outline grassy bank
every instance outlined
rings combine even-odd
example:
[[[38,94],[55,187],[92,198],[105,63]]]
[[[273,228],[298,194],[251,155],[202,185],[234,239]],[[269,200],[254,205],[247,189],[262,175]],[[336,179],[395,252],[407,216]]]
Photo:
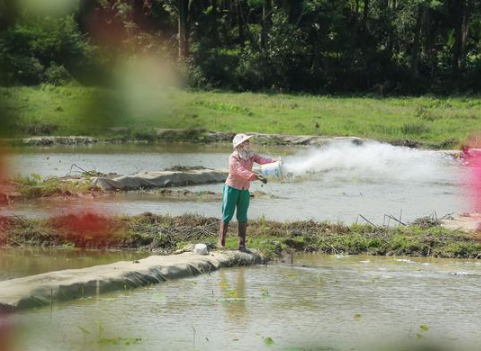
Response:
[[[7,183],[16,196],[26,200],[50,197],[61,197],[80,196],[88,194],[93,195],[101,193],[103,190],[90,184],[90,178],[68,179],[54,177],[43,179],[38,175],[33,174],[29,176],[18,176],[7,182]],[[0,192],[3,190],[0,186]]]
[[[481,98],[455,97],[444,98],[432,97],[395,97],[389,98],[357,97],[344,97],[250,93],[210,92],[189,92],[174,90],[162,93],[156,92],[115,92],[111,90],[70,86],[63,87],[42,86],[32,87],[1,88],[0,93],[7,111],[12,119],[19,136],[43,135],[88,135],[110,137],[121,135],[136,138],[152,138],[152,129],[160,128],[202,129],[227,132],[249,131],[254,132],[335,136],[355,136],[391,142],[408,141],[419,142],[433,147],[446,148],[459,146],[467,137],[481,128]]]
[[[309,221],[285,223],[269,221],[262,219],[249,222],[247,245],[252,248],[259,249],[271,259],[289,251],[308,252],[320,252],[332,254],[346,253],[351,254],[432,256],[437,257],[481,258],[481,238],[471,234],[445,229],[429,221],[421,221],[412,226],[392,228],[377,228],[367,225],[343,225]],[[114,248],[151,250],[169,253],[182,248],[189,243],[216,242],[218,226],[218,219],[193,215],[186,215],[177,217],[152,215],[147,213],[139,216],[111,217],[103,217],[93,214],[85,214],[81,216],[62,216],[49,219],[0,218],[0,244],[7,245],[84,247],[91,248]],[[226,246],[231,249],[236,249],[236,227],[231,225]]]

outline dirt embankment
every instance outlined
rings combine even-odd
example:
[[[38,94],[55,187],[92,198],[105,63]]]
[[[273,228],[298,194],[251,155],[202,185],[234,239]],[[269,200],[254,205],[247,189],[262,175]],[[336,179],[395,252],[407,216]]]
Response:
[[[131,289],[143,286],[160,283],[169,280],[187,277],[210,272],[227,267],[252,265],[264,262],[263,257],[256,253],[226,252],[216,252],[206,255],[197,255],[193,253],[184,253],[180,255],[166,256],[153,255],[144,259],[132,262],[123,261],[110,264],[79,269],[74,269],[52,272],[0,282],[0,312],[4,310],[8,311],[49,305],[55,302],[87,297],[117,290]]]
[[[122,130],[118,130],[109,137],[98,138],[85,136],[38,136],[12,140],[15,144],[33,146],[72,145],[84,145],[102,143],[124,143],[175,142],[208,143],[220,142],[221,143],[231,143],[235,133],[207,131],[201,130],[172,130],[156,129],[146,133],[131,136],[121,135]],[[329,137],[317,136],[295,135],[272,134],[258,133],[247,133],[256,136],[256,142],[260,144],[271,145],[323,145],[330,142],[338,140],[351,140],[354,142],[362,142],[362,139],[353,137]]]
[[[444,228],[437,222],[422,220],[407,226],[391,227],[375,227],[368,225],[345,225],[311,221],[277,222],[260,219],[249,222],[247,246],[259,249],[269,258],[279,257],[283,252],[320,252],[332,254],[409,255],[416,256],[471,258],[481,258],[481,235]],[[48,219],[31,219],[19,217],[4,217],[0,219],[0,245],[58,246],[65,245],[76,247],[97,248],[142,249],[148,251],[173,252],[190,243],[215,243],[219,227],[219,218],[205,217],[196,215],[170,216],[160,216],[147,213],[138,216],[104,217],[92,214],[61,216]],[[234,222],[229,228],[227,247],[233,249],[237,247],[237,229]]]
[[[115,144],[126,143],[151,143],[174,142],[205,143],[231,143],[235,133],[231,132],[221,132],[198,130],[154,129],[140,133],[132,133],[126,128],[117,128],[109,133],[109,136],[103,137],[75,136],[38,136],[12,140],[10,141],[16,145],[39,146],[68,145],[85,145],[103,143]],[[331,137],[315,135],[293,135],[258,133],[253,132],[248,134],[256,136],[256,143],[263,145],[304,146],[319,146],[342,140],[346,140],[358,144],[368,140],[356,137]],[[415,148],[424,148],[443,149],[450,148],[454,145],[434,144],[429,144],[405,139],[388,142],[397,146],[405,146]]]

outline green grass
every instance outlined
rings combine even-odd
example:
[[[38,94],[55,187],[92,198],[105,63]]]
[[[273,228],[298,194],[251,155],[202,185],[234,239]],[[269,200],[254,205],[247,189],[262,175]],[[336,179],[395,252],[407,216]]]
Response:
[[[140,137],[148,128],[202,129],[229,132],[255,132],[336,136],[355,136],[391,142],[406,140],[419,142],[436,147],[450,147],[457,146],[473,133],[481,129],[481,97],[393,97],[387,98],[357,97],[217,92],[191,92],[176,90],[153,92],[118,91],[74,86],[57,87],[45,85],[37,87],[0,88],[0,97],[4,98],[7,110],[12,115],[20,135],[77,135],[112,136],[111,127],[125,127]]]
[[[102,190],[91,185],[89,181],[75,180],[64,180],[55,177],[46,179],[42,179],[39,175],[33,174],[29,176],[18,176],[11,180],[9,182],[15,186],[15,190],[21,195],[23,199],[35,199],[45,197],[61,197],[78,196],[81,194],[88,194],[97,193]]]
[[[470,258],[481,258],[481,244],[477,235],[458,231],[454,232],[438,226],[422,228],[416,225],[401,227],[382,228],[356,224],[349,226],[324,222],[304,221],[285,223],[260,219],[250,221],[246,243],[249,248],[260,250],[269,260],[278,257],[284,252],[321,252],[331,254],[343,254],[399,255]],[[148,213],[136,216],[105,217],[91,213],[86,213],[78,216],[71,215],[54,217],[47,219],[14,218],[0,217],[0,244],[44,246],[59,246],[66,245],[91,248],[132,248],[148,250],[156,249],[169,253],[186,245],[201,242],[216,243],[219,222],[217,218],[205,217],[197,215],[169,216],[159,216]],[[237,249],[236,225],[230,225],[226,245],[227,249]]]

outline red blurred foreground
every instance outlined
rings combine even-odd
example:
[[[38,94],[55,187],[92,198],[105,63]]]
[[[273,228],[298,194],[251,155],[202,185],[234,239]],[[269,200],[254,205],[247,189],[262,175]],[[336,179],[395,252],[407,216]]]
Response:
[[[10,314],[4,313],[0,311],[0,351],[14,351],[14,325]]]
[[[5,205],[8,201],[5,195],[7,192],[7,186],[6,182],[7,178],[6,152],[6,148],[0,143],[0,207]]]
[[[120,228],[120,224],[111,217],[103,216],[93,212],[82,212],[78,213],[52,217],[49,224],[60,232],[64,236],[65,240],[73,244],[77,247],[86,248],[103,248],[118,244],[120,239],[116,234]]]

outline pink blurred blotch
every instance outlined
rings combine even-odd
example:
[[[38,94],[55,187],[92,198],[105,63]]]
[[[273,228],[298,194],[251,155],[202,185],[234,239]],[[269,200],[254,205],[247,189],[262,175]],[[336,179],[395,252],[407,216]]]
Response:
[[[462,146],[461,158],[465,164],[468,169],[468,178],[466,183],[467,187],[467,194],[472,200],[472,212],[481,212],[481,148],[466,146]]]

